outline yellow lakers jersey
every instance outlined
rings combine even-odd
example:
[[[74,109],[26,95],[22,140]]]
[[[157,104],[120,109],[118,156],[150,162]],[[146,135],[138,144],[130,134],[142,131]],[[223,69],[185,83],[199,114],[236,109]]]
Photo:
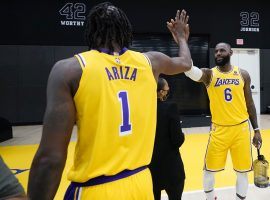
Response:
[[[124,48],[119,54],[112,55],[103,51],[92,50],[76,55],[76,56],[82,67],[82,75],[77,92],[74,98],[77,114],[77,119],[78,138],[75,150],[74,161],[73,166],[68,174],[68,179],[77,182],[84,182],[92,178],[104,175],[114,175],[126,169],[135,169],[142,166],[148,165],[151,159],[153,149],[156,121],[156,83],[149,60],[144,54]]]
[[[207,88],[207,90],[210,102],[210,107],[212,118],[212,122],[221,125],[235,125],[240,123],[248,119],[249,117],[247,110],[245,98],[244,93],[244,81],[241,75],[240,69],[236,66],[229,72],[222,72],[216,67],[212,69],[212,79],[210,83]]]

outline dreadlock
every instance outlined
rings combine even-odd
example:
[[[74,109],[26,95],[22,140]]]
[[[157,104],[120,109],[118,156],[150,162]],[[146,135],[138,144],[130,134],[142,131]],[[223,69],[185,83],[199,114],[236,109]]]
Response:
[[[114,51],[113,43],[119,45],[120,48],[129,47],[132,41],[132,27],[127,17],[124,12],[120,9],[116,7],[110,2],[105,2],[97,5],[91,9],[87,17],[85,36],[87,44],[89,47],[89,49],[95,49],[106,46],[110,51]]]

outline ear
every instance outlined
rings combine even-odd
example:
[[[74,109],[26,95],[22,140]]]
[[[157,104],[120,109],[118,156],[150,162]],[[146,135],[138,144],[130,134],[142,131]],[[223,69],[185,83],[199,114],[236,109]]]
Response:
[[[233,54],[233,50],[230,50],[230,56],[234,55]]]

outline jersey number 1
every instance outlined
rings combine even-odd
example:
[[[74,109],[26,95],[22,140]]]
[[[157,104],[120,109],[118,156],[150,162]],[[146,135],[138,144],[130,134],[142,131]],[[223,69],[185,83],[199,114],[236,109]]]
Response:
[[[130,113],[129,106],[128,95],[126,91],[121,91],[118,93],[118,97],[121,104],[122,119],[122,123],[120,127],[120,130],[119,135],[122,136],[127,135],[131,133]]]

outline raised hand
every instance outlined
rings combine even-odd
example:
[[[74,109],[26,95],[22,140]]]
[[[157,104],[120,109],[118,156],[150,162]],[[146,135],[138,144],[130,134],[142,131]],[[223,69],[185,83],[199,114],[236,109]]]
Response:
[[[182,10],[180,14],[180,12],[178,9],[176,15],[175,19],[171,19],[171,21],[169,22],[167,22],[167,26],[170,31],[171,32],[174,39],[177,44],[178,44],[180,39],[184,38],[187,42],[189,35],[190,31],[189,28],[188,19],[189,21],[189,16],[187,15],[185,10]]]
[[[186,41],[188,41],[190,33],[190,29],[189,24],[186,24],[185,31],[185,37]]]

